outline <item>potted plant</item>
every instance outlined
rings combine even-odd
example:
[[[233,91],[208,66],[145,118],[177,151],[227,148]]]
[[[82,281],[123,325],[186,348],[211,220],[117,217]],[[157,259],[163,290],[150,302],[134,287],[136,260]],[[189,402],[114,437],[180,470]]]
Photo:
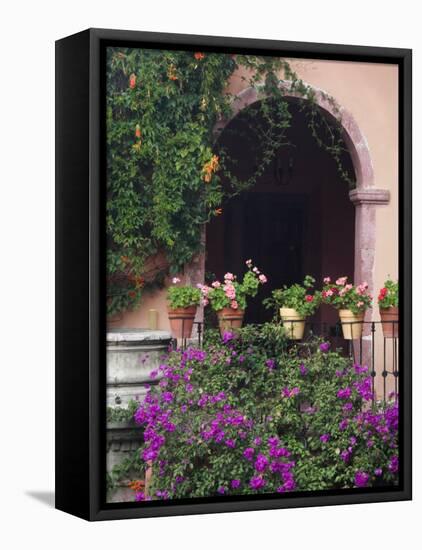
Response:
[[[201,293],[198,288],[190,285],[178,286],[181,280],[175,276],[172,280],[173,286],[168,287],[167,297],[169,302],[168,307],[168,315],[172,334],[174,338],[188,338],[191,336],[194,319],[196,314],[197,308],[201,300]]]
[[[324,277],[324,285],[321,294],[323,302],[331,305],[338,309],[343,332],[343,337],[347,340],[359,339],[362,334],[363,324],[365,312],[371,305],[372,298],[368,292],[368,284],[365,282],[355,286],[347,282],[348,277],[344,276],[339,278],[332,284],[330,277]]]
[[[247,260],[246,263],[248,269],[243,278],[242,282],[238,281],[236,275],[229,272],[225,274],[223,283],[217,280],[212,282],[210,286],[204,285],[200,285],[204,305],[210,304],[217,313],[221,336],[226,330],[239,328],[242,326],[245,309],[247,305],[247,298],[256,296],[260,284],[266,283],[267,279],[265,275],[261,273],[257,267],[252,267],[252,260]]]
[[[313,292],[313,287],[316,280],[307,274],[302,285],[298,284],[294,284],[289,287],[285,286],[272,292],[272,298],[266,300],[266,306],[274,307],[279,311],[286,333],[290,339],[298,340],[303,338],[306,318],[312,315],[320,305],[321,299],[320,292]]]
[[[378,303],[384,337],[389,338],[397,337],[399,333],[399,298],[398,293],[399,287],[398,283],[389,279],[384,283],[384,287],[380,291],[378,297]]]

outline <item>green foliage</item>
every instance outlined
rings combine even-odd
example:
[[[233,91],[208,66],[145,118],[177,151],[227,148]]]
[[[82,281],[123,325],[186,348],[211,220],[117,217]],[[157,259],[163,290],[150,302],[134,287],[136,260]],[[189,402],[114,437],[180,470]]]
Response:
[[[279,323],[268,322],[258,325],[249,324],[243,327],[236,335],[236,345],[240,346],[244,349],[248,350],[256,348],[264,356],[268,358],[285,356],[288,351],[289,340],[286,335],[283,325]]]
[[[135,472],[144,472],[146,466],[140,457],[138,451],[133,452],[119,464],[115,465],[111,471],[107,475],[107,490],[112,491],[117,488],[120,481],[129,477]],[[133,419],[134,414],[139,406],[139,402],[131,398],[128,403],[127,407],[107,407],[106,420],[108,425],[113,424],[131,424],[135,427]]]
[[[167,291],[167,295],[169,303],[171,309],[183,308],[187,308],[191,306],[195,306],[199,305],[201,298],[201,293],[199,289],[192,286],[187,285],[185,286],[173,286],[169,287]]]
[[[107,407],[107,413],[106,418],[108,424],[113,423],[119,423],[132,422],[134,413],[139,406],[139,402],[135,400],[131,399],[128,403],[128,407]]]
[[[141,477],[144,477],[145,467],[145,463],[141,458],[138,451],[133,451],[120,463],[115,465],[107,475],[107,491],[112,491],[116,489],[121,481],[130,479],[135,474]]]
[[[380,291],[378,298],[378,303],[380,308],[399,307],[399,283],[389,279],[385,281],[384,286]]]
[[[313,314],[317,309],[321,302],[321,292],[313,290],[315,279],[308,274],[304,280],[303,285],[295,284],[289,287],[285,286],[281,289],[277,289],[272,292],[272,296],[263,302],[267,309],[274,309],[274,317],[278,318],[280,308],[283,307],[295,309],[302,317],[307,317]]]

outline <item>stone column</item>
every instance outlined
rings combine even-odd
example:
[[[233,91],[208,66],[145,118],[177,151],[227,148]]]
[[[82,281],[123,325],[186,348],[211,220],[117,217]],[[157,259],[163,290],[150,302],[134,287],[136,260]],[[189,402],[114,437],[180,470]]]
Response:
[[[368,282],[371,294],[373,294],[374,288],[374,271],[376,236],[376,207],[379,205],[385,205],[389,203],[390,199],[390,194],[388,190],[373,188],[367,188],[354,189],[349,193],[350,199],[355,206],[356,211],[355,220],[355,274],[354,272],[355,283]]]
[[[357,284],[367,281],[370,294],[374,297],[374,278],[376,235],[376,209],[378,205],[385,205],[389,203],[390,199],[390,194],[388,190],[379,189],[371,187],[355,189],[349,192],[350,199],[355,206],[355,264],[354,283]],[[371,328],[370,324],[365,324],[364,329],[362,343],[362,363],[372,369],[371,360],[372,355],[371,350],[372,343]],[[373,320],[372,309],[368,309],[365,316],[365,321],[369,322]],[[360,353],[359,346],[359,342],[356,342],[356,355],[358,358]]]

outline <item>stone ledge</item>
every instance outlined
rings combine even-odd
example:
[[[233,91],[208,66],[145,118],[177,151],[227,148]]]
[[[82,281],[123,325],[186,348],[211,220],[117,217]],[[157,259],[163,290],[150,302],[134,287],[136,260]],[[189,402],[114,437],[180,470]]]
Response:
[[[112,329],[107,331],[106,342],[118,345],[123,344],[130,344],[145,343],[149,344],[155,342],[160,342],[164,343],[172,339],[171,333],[167,331],[146,329],[120,329]]]
[[[389,204],[390,200],[390,193],[388,190],[376,188],[364,188],[362,189],[354,189],[349,192],[349,196],[352,203],[356,205],[366,204],[383,205]]]

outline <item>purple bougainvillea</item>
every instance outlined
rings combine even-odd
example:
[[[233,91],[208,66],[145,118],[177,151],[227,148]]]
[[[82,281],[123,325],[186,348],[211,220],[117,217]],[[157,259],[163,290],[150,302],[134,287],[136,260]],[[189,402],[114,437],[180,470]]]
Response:
[[[331,350],[328,342],[301,344],[300,353],[274,343],[263,345],[257,336],[245,330],[225,333],[201,349],[174,350],[161,358],[161,363],[152,374],[157,381],[148,388],[144,399],[134,412],[134,421],[141,427],[144,441],[140,450],[141,467],[139,480],[147,468],[152,468],[151,486],[135,491],[134,498],[139,502],[198,496],[261,493],[284,493],[288,491],[369,487],[375,483],[389,485],[397,483],[399,468],[398,443],[398,396],[394,394],[392,402],[380,407],[368,407],[367,402],[372,401],[372,380],[365,366],[354,364],[348,359]]]
[[[235,338],[235,336],[233,332],[226,331],[223,333],[222,340],[224,344],[226,344]]]
[[[357,471],[354,478],[355,486],[360,488],[368,486],[368,482],[370,478],[369,474],[363,471]]]
[[[338,398],[341,399],[347,399],[351,397],[352,391],[350,387],[345,387],[347,388],[342,388],[338,390],[337,395]]]
[[[250,487],[254,490],[258,490],[264,487],[266,483],[266,481],[261,476],[252,477],[249,483]]]
[[[265,362],[265,363],[269,370],[273,370],[275,367],[275,360],[273,359],[267,359]]]
[[[254,464],[254,467],[256,471],[260,472],[264,472],[268,465],[268,460],[266,456],[262,454],[258,454],[258,455]]]
[[[308,369],[306,367],[302,362],[299,366],[299,370],[301,375],[304,376],[308,373]]]

